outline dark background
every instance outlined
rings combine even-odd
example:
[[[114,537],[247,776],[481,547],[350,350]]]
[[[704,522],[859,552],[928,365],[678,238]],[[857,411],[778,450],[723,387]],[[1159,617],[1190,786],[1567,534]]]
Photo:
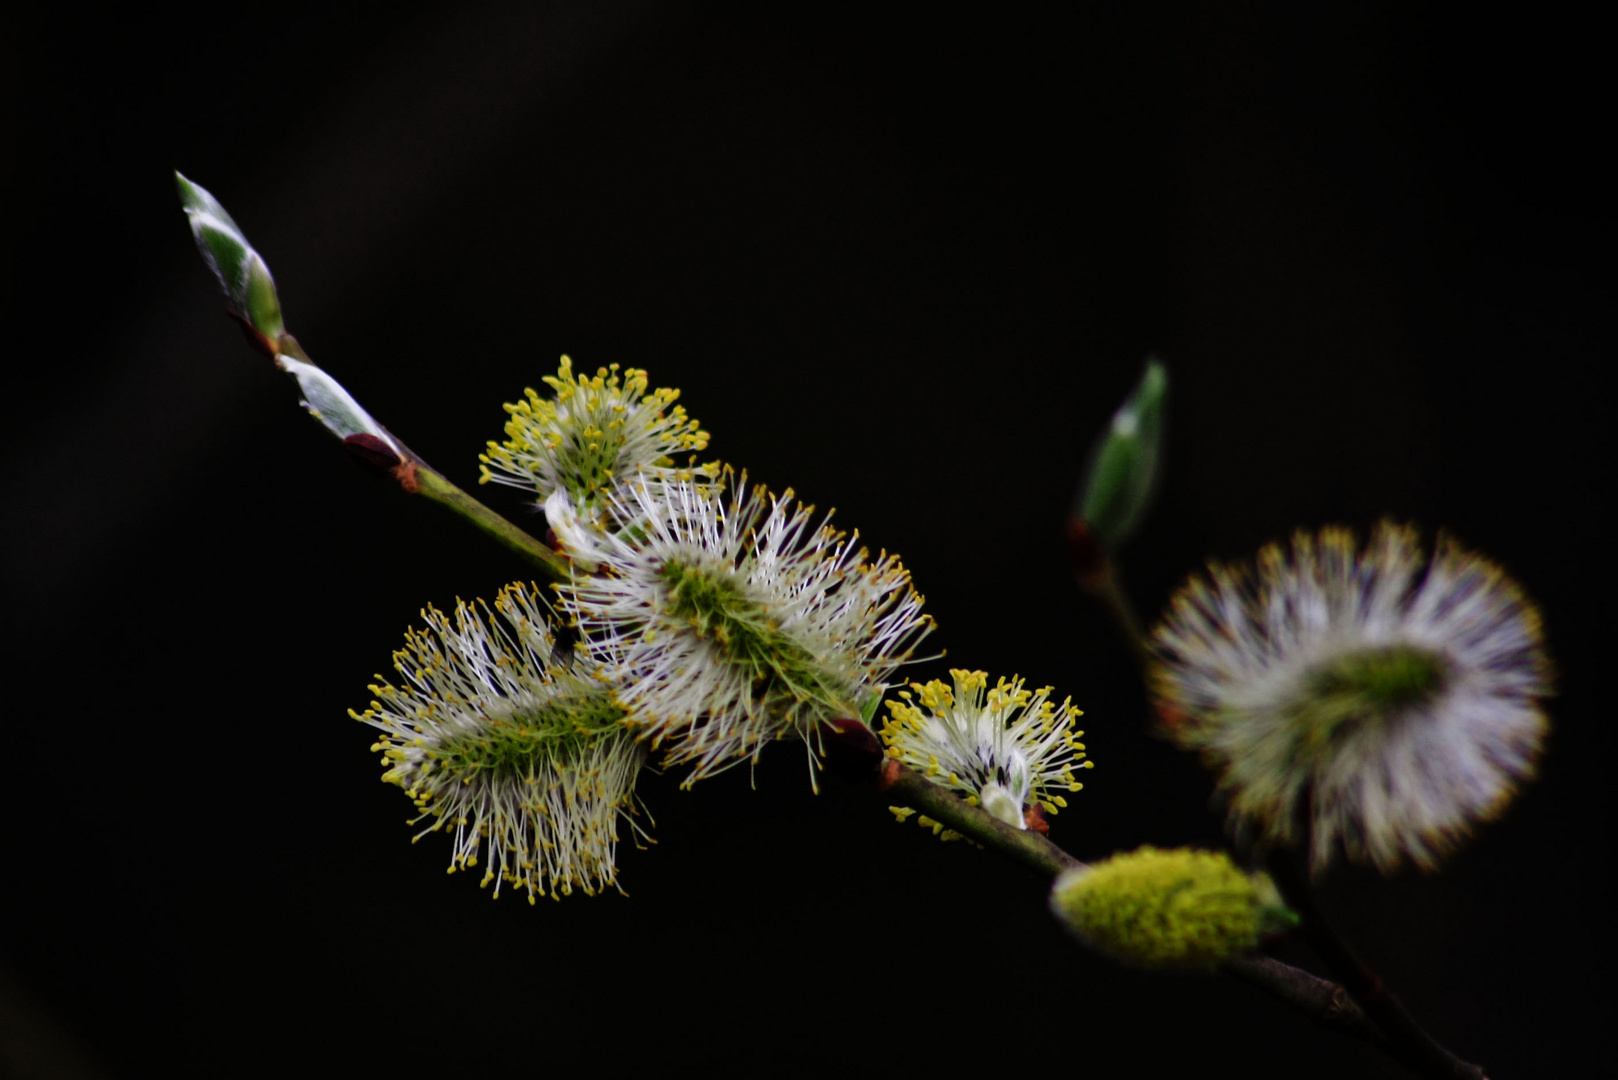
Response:
[[[1053,683],[1085,708],[1095,769],[1052,835],[1083,858],[1137,845],[1218,842],[1203,772],[1144,731],[1145,705],[1125,651],[1071,583],[1059,535],[1088,443],[1155,350],[1173,375],[1171,460],[1161,503],[1126,556],[1128,586],[1149,613],[1205,557],[1242,558],[1295,527],[1394,518],[1444,528],[1501,561],[1541,603],[1560,681],[1541,779],[1437,876],[1334,871],[1325,900],[1349,934],[1440,1037],[1499,1077],[1567,1075],[1585,1054],[1610,1054],[1608,827],[1612,543],[1592,511],[1607,501],[1604,362],[1611,175],[1594,156],[1610,135],[1593,26],[1400,4],[1184,10],[1139,4],[845,17],[732,3],[349,6],[314,17],[253,8],[107,16],[39,4],[3,37],[7,421],[0,426],[6,835],[0,861],[0,1072],[88,1076],[595,1070],[1057,1072],[1094,1075],[1384,1076],[1383,1061],[1234,981],[1137,975],[1069,946],[1044,913],[1040,882],[994,857],[893,825],[881,799],[835,783],[812,796],[796,747],[685,793],[672,774],[644,781],[658,846],[621,855],[631,894],[530,907],[445,874],[446,843],[408,844],[406,799],[380,782],[368,732],[347,719],[423,604],[491,594],[525,568],[456,521],[369,478],[296,409],[293,386],[239,340],[192,245],[169,178],[175,166],[219,195],[275,270],[290,328],[386,425],[463,484],[512,401],[570,352],[579,367],[643,365],[714,433],[713,451],[906,557],[950,654],[914,677],[961,665]],[[513,491],[483,489],[496,507],[539,525]]]

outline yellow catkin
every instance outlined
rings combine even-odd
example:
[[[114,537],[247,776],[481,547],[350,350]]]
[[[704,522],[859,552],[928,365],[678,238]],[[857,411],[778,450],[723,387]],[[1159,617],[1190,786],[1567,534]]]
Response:
[[[1096,864],[1067,871],[1057,879],[1051,894],[1051,909],[1081,940],[1123,961],[1142,967],[1210,969],[1255,947],[1268,913],[1281,910],[1267,879],[1246,875],[1223,853],[1184,848],[1171,850],[1143,847]]]

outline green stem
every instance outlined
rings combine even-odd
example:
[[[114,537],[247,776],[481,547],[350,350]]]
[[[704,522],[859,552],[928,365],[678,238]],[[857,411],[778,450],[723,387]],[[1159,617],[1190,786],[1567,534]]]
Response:
[[[412,454],[419,494],[456,513],[499,543],[534,565],[556,580],[567,580],[570,572],[567,561],[545,544],[471,496]]]
[[[272,357],[278,355],[287,355],[307,363],[314,363],[293,335],[284,331],[272,342],[253,327],[245,318],[234,312],[230,312],[249,333],[255,335],[261,343],[259,347],[268,352]]]
[[[971,806],[947,789],[928,780],[920,774],[889,759],[883,770],[884,788],[899,804],[913,808],[987,848],[992,848],[1037,871],[1052,877],[1069,868],[1085,865],[1036,831],[1017,829],[977,807]]]
[[[570,575],[569,564],[561,555],[536,538],[461,489],[389,433],[395,445],[404,456],[391,471],[402,491],[419,494],[459,515],[499,543],[557,580],[567,580]],[[285,355],[312,365],[312,361],[291,333],[283,333],[272,342],[238,317],[256,347],[274,357]],[[386,449],[387,461],[397,461],[391,449]]]

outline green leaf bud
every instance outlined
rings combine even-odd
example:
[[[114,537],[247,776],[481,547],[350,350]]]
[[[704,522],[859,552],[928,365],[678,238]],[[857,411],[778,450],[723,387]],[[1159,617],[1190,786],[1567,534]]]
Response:
[[[244,313],[252,325],[269,339],[275,340],[285,332],[277,292],[267,266],[256,251],[249,251],[245,266]]]
[[[181,201],[200,252],[215,276],[234,310],[272,342],[285,332],[277,292],[267,266],[229,214],[208,191],[176,172],[175,177]]]
[[[309,413],[338,438],[345,439],[358,435],[369,436],[379,440],[402,459],[406,454],[393,438],[352,396],[344,387],[323,370],[314,365],[283,356],[278,359],[279,365],[295,379],[303,396],[302,403]]]
[[[1084,481],[1078,491],[1074,512],[1104,549],[1114,551],[1135,533],[1154,495],[1157,484],[1164,431],[1164,405],[1168,384],[1166,368],[1159,360],[1149,358],[1139,383],[1113,416],[1108,429],[1095,441]]]
[[[1083,942],[1125,963],[1148,968],[1211,969],[1254,948],[1262,937],[1296,923],[1267,876],[1245,874],[1223,853],[1188,849],[1160,850],[1147,846],[1092,865],[1068,870],[1056,880],[1051,893],[1052,912]]]

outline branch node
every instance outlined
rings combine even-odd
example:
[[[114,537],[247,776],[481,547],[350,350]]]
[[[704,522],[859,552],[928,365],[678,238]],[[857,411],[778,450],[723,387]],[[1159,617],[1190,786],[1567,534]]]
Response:
[[[280,355],[280,350],[276,342],[258,330],[245,316],[233,309],[227,308],[226,313],[237,325],[250,345],[255,349],[271,359],[275,359]]]
[[[405,492],[412,494],[420,493],[420,486],[416,466],[413,461],[405,460],[396,465],[392,471],[394,477]]]

